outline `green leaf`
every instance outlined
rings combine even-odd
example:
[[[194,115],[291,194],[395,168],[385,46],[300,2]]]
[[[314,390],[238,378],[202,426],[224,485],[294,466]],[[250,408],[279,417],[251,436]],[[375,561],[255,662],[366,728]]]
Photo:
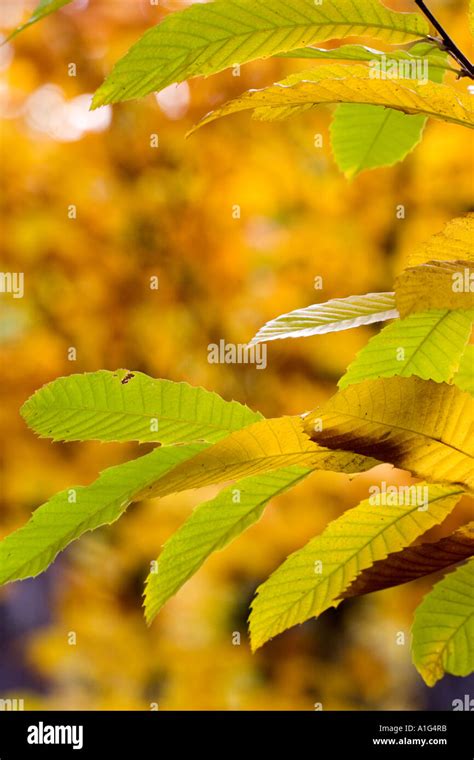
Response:
[[[348,453],[325,450],[310,441],[303,432],[301,419],[283,418],[275,421],[269,420],[265,426],[259,423],[241,431],[242,437],[233,434],[214,446],[200,443],[177,446],[161,446],[144,457],[106,470],[91,486],[71,488],[57,495],[36,510],[27,524],[0,542],[0,584],[38,574],[48,567],[59,552],[85,532],[114,521],[123,513],[131,502],[153,497],[162,497],[184,490],[248,475],[265,473],[283,466],[305,464],[309,468],[332,469],[336,471],[353,473],[373,466],[376,461]],[[210,457],[202,459],[207,448]]]
[[[254,110],[254,118],[266,121],[284,119],[304,112],[321,104],[349,103],[381,106],[409,114],[425,116],[467,127],[474,128],[474,114],[470,96],[450,86],[433,82],[422,83],[414,80],[396,80],[375,78],[369,68],[363,65],[328,64],[319,66],[291,76],[281,82],[260,90],[249,91],[238,98],[227,103],[205,116],[191,132],[224,116],[247,110]]]
[[[471,522],[449,535],[434,542],[417,545],[402,550],[374,563],[371,567],[364,570],[350,586],[341,594],[341,598],[347,598],[366,594],[410,582],[442,570],[474,556],[474,522]]]
[[[10,40],[27,28],[71,2],[71,0],[40,0],[38,6],[36,7],[28,21],[17,28],[8,36],[6,41]]]
[[[367,105],[343,104],[337,107],[331,126],[331,143],[334,157],[338,166],[348,179],[355,178],[361,171],[382,167],[391,166],[405,158],[422,139],[426,118],[422,116],[411,116],[396,110]]]
[[[266,324],[251,341],[249,345],[280,339],[307,337],[327,333],[340,331],[391,319],[398,317],[393,293],[371,293],[363,296],[353,296],[341,299],[334,299],[322,304],[317,304],[282,315]]]
[[[459,370],[454,379],[455,384],[464,391],[468,392],[474,396],[474,345],[468,345],[461,359]]]
[[[214,499],[199,506],[182,526],[171,537],[165,544],[157,562],[157,571],[149,574],[146,585],[145,598],[146,620],[150,623],[167,600],[174,595],[201,566],[210,554],[223,548],[251,525],[258,521],[269,501],[297,484],[309,474],[311,470],[295,467],[291,467],[278,470],[267,474],[245,479],[224,490]]]
[[[95,482],[88,486],[77,486],[59,493],[37,509],[25,525],[9,535],[0,542],[0,584],[38,575],[52,563],[59,552],[86,532],[114,522],[124,513],[132,501],[142,498],[140,494],[179,464],[188,461],[205,448],[205,444],[192,444],[187,446],[161,447],[140,458],[103,471]]]
[[[457,484],[474,491],[474,441],[472,433],[472,396],[453,385],[428,381],[415,377],[394,377],[364,381],[341,390],[321,408],[317,409],[306,418],[305,430],[312,439],[324,446],[338,450],[354,451],[367,456],[375,456],[400,468],[410,470],[415,476],[435,482]]]
[[[471,560],[443,578],[424,599],[416,610],[412,632],[413,639],[412,644],[413,662],[427,684],[432,686],[447,673],[457,676],[468,676],[474,669],[474,560]]]
[[[301,47],[314,42],[350,36],[378,37],[390,43],[406,42],[428,34],[429,26],[423,17],[417,14],[397,13],[388,9],[377,0],[367,0],[361,5],[350,0],[336,0],[320,5],[310,0],[228,0],[218,0],[204,4],[197,4],[168,16],[158,25],[147,32],[116,65],[111,73],[94,97],[93,108],[106,104],[144,96],[172,84],[192,77],[216,73],[236,64],[241,64]]]
[[[78,441],[82,440],[159,442],[167,444],[197,440],[217,441],[229,433],[261,419],[261,415],[234,401],[228,403],[214,393],[182,383],[153,379],[141,373],[122,370],[116,372],[102,371],[59,378],[36,392],[22,407],[21,413],[28,425],[39,435],[58,441]]]
[[[336,163],[348,178],[353,178],[362,171],[379,167],[390,166],[404,159],[421,140],[426,121],[424,116],[411,116],[396,110],[367,105],[342,104],[336,108],[331,126],[331,143]],[[450,68],[447,55],[438,46],[422,42],[413,44],[409,51],[401,50],[384,53],[363,48],[366,57],[359,60],[367,60],[373,65],[383,66],[385,71],[397,71],[397,67],[404,71],[403,67],[413,67],[413,70],[435,82],[442,82],[446,70]]]
[[[390,506],[368,499],[330,523],[322,534],[314,538],[302,549],[289,556],[286,560],[257,591],[250,618],[250,632],[253,651],[274,636],[297,624],[319,615],[331,606],[338,607],[340,594],[363,570],[379,560],[411,543],[430,528],[442,522],[452,510],[462,494],[460,488],[447,488],[427,485],[427,504],[424,491],[415,491],[413,500],[401,494],[398,498],[391,498],[396,503]]]
[[[301,417],[280,417],[282,418],[264,420],[232,434],[195,457],[193,461],[177,467],[160,481],[156,487],[150,487],[145,495],[149,497],[166,495],[170,493],[212,485],[225,481],[258,475],[285,467],[296,466],[353,474],[367,470],[380,463],[377,459],[324,448],[312,442],[304,431],[304,423]]]
[[[446,71],[457,73],[458,69],[450,65],[450,59],[436,44],[423,41],[416,41],[405,49],[394,49],[389,52],[377,50],[366,46],[354,44],[343,45],[329,50],[312,46],[283,53],[278,57],[289,58],[296,58],[310,60],[328,60],[362,62],[382,61],[386,59],[393,61],[404,61],[414,63],[421,58],[426,59],[429,65],[429,71],[434,75],[429,77],[436,81],[441,81],[442,77]],[[440,78],[435,80],[435,76]]]
[[[474,316],[474,312],[462,311],[434,310],[414,314],[388,325],[361,350],[337,385],[341,388],[372,378],[398,376],[407,377],[415,375],[426,380],[433,380],[437,382],[450,382],[460,367],[461,360],[471,333]]]

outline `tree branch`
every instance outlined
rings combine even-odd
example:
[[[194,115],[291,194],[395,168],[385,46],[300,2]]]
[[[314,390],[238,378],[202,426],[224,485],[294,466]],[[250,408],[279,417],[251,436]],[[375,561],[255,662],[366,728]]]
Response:
[[[426,5],[424,0],[415,0],[416,4],[435,28],[439,34],[442,42],[443,49],[451,55],[461,67],[460,76],[466,76],[474,80],[474,66],[458,47],[440,23]]]

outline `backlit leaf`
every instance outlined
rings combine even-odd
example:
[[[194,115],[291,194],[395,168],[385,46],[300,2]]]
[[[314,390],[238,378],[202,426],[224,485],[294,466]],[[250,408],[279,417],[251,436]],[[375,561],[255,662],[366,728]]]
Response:
[[[278,339],[307,337],[349,329],[398,317],[393,293],[371,293],[363,296],[356,296],[340,299],[334,299],[325,303],[317,304],[282,315],[266,324],[251,341],[250,345]]]
[[[236,402],[227,402],[214,393],[182,383],[153,379],[141,373],[122,370],[116,372],[104,371],[61,377],[37,391],[22,407],[21,412],[28,425],[40,436],[65,441],[77,441],[82,440],[159,442],[168,444],[196,440],[216,441],[230,433],[262,418],[259,414]]]
[[[269,500],[277,496],[295,485],[307,476],[312,470],[296,467],[290,467],[243,480],[222,491],[216,498],[199,506],[186,521],[171,537],[165,544],[156,564],[157,571],[149,574],[147,581],[145,595],[146,621],[151,622],[166,601],[177,592],[190,577],[196,572],[211,553],[223,548],[252,524],[259,520]]]
[[[362,171],[385,166],[390,166],[405,158],[421,140],[426,122],[426,117],[408,115],[399,111],[378,106],[343,104],[336,109],[331,126],[331,143],[336,163],[349,180]]]
[[[474,235],[474,213],[470,213],[462,217],[458,217],[448,222],[441,232],[435,234],[425,242],[415,248],[409,256],[406,266],[410,268],[416,267],[431,261],[464,261],[474,264],[474,249],[473,245]]]
[[[54,560],[58,553],[86,532],[114,522],[124,513],[131,502],[138,499],[140,493],[177,465],[190,459],[205,448],[205,444],[193,444],[186,446],[161,447],[140,458],[108,469],[102,472],[96,481],[90,485],[73,487],[58,494],[37,509],[26,524],[0,541],[0,584],[37,575],[45,570]]]
[[[176,467],[174,471],[160,480],[156,487],[150,487],[143,496],[160,496],[177,491],[199,488],[229,480],[233,480],[257,475],[284,467],[295,466],[354,474],[374,467],[379,461],[345,451],[343,452],[324,448],[312,442],[303,429],[303,420],[299,417],[283,417],[261,421],[234,433],[195,457],[192,462]]]
[[[331,143],[336,163],[348,178],[353,178],[362,171],[379,167],[390,166],[406,157],[421,140],[426,121],[426,117],[409,115],[398,111],[370,105],[342,104],[336,108],[331,125]],[[363,48],[371,66],[378,66],[388,74],[392,72],[404,74],[413,74],[413,78],[424,78],[441,83],[449,65],[447,56],[438,46],[423,42],[413,44],[409,51],[401,50],[382,53]],[[361,46],[348,46],[356,49]]]
[[[450,566],[470,558],[474,555],[474,521],[436,542],[422,544],[404,549],[399,552],[389,555],[386,559],[375,562],[373,566],[364,570],[343,594],[340,598],[347,598],[361,595],[403,584],[446,569]]]
[[[414,312],[425,311],[433,309],[463,309],[470,310],[474,309],[474,268],[471,268],[468,261],[433,261],[411,268],[405,269],[395,281],[396,303],[402,317]]]
[[[253,602],[250,623],[251,642],[254,650],[276,635],[290,627],[319,615],[331,606],[338,606],[341,592],[355,579],[360,572],[380,559],[410,543],[431,527],[442,522],[454,507],[462,492],[459,488],[446,488],[431,485],[428,489],[428,510],[423,500],[416,497],[407,503],[402,496],[395,506],[374,503],[369,499],[364,501],[357,507],[348,511],[328,525],[322,534],[314,538],[302,549],[289,556],[285,562],[260,586]]]
[[[71,2],[71,0],[41,0],[28,20],[28,21],[17,28],[9,35],[7,39],[11,39],[21,32],[42,19],[63,7]]]
[[[467,346],[461,360],[459,370],[454,379],[454,383],[461,389],[474,395],[474,345],[471,344]]]
[[[447,673],[457,676],[468,676],[474,669],[474,560],[470,560],[435,585],[416,610],[412,632],[413,639],[412,644],[413,662],[427,684],[432,686]]]
[[[351,103],[382,106],[409,114],[420,115],[472,128],[474,127],[474,113],[470,96],[447,85],[432,82],[422,83],[411,80],[385,80],[374,77],[368,67],[361,65],[328,64],[319,66],[291,76],[278,83],[263,89],[249,91],[211,112],[200,121],[193,131],[224,116],[247,110],[253,110],[255,118],[268,121],[289,118],[321,104]]]
[[[404,319],[393,322],[371,339],[358,355],[338,384],[340,388],[372,378],[397,376],[406,377],[415,375],[424,379],[439,382],[447,382],[453,379],[460,366],[462,357],[471,334],[474,317],[474,312],[459,311],[435,310],[413,314]]]
[[[179,12],[168,15],[161,23],[149,30],[145,34],[116,65],[111,73],[94,97],[93,107],[144,96],[191,77],[213,74],[234,65],[274,55],[320,41],[349,36],[378,37],[390,43],[406,42],[427,35],[429,28],[424,18],[417,14],[397,13],[388,9],[377,0],[365,0],[363,5],[347,0],[333,0],[318,5],[311,0],[231,0],[218,0],[204,4],[195,4]]]
[[[456,68],[450,64],[450,60],[447,56],[436,44],[426,41],[416,41],[407,49],[393,49],[388,52],[361,45],[352,44],[342,45],[332,49],[327,49],[311,46],[281,54],[279,57],[290,58],[299,58],[309,60],[326,60],[364,62],[377,62],[405,61],[415,66],[421,57],[429,63],[430,78],[439,82],[446,71],[458,72]]]
[[[473,397],[455,386],[416,378],[393,377],[364,381],[341,390],[326,404],[307,417],[305,428],[312,439],[325,446],[339,450],[354,451],[367,456],[373,456],[433,482],[458,484],[474,490],[474,438]]]

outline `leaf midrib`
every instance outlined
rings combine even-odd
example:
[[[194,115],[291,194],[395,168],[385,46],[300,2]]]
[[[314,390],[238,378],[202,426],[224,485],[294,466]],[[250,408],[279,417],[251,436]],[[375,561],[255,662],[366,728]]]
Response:
[[[400,520],[413,513],[418,510],[420,505],[416,505],[409,511],[400,516],[395,516],[393,520],[389,523],[385,523],[382,529],[378,532],[372,535],[368,541],[362,545],[358,547],[354,554],[350,555],[345,562],[340,565],[336,566],[334,570],[324,577],[324,581],[321,581],[321,585],[328,582],[340,569],[345,567],[349,561],[355,558],[374,541]],[[284,613],[280,613],[275,619],[275,623],[287,615],[289,610],[298,605],[307,597],[314,594],[319,585],[302,594]],[[429,501],[430,506],[440,500],[465,493],[463,489],[459,489],[439,496]],[[349,581],[340,592],[344,592],[349,586],[352,581]],[[387,555],[388,556],[394,552],[388,552]],[[317,614],[322,614],[323,610]],[[427,526],[426,530],[430,529]]]
[[[418,115],[436,118],[440,118],[446,121],[470,128],[474,128],[467,121],[451,116],[448,117],[439,111],[434,110],[424,109],[414,106],[410,110],[408,105],[404,107],[399,105],[398,103],[376,102],[365,100],[359,100],[349,101],[341,95],[336,96],[335,94],[330,92],[331,99],[322,101],[316,100],[314,102],[310,100],[305,103],[300,100],[293,101],[287,100],[283,106],[287,107],[302,106],[307,105],[315,107],[319,105],[331,105],[344,103],[379,106],[384,108],[396,110],[409,115]],[[334,78],[319,81],[303,80],[297,84],[313,84],[324,88],[324,81],[353,82],[354,80],[363,82],[367,80],[351,76]],[[283,104],[274,104],[268,103],[261,106],[251,106],[257,108],[261,107],[270,109],[277,108],[281,108]],[[296,85],[285,85],[278,83],[273,86],[289,89]],[[466,108],[466,113],[471,116],[471,112]],[[408,93],[408,88],[404,88],[404,93]],[[459,104],[464,107],[463,103],[459,101]]]
[[[474,609],[467,617],[463,618],[463,622],[456,627],[455,628],[448,638],[444,640],[444,644],[442,648],[439,652],[435,652],[435,656],[434,663],[429,668],[430,672],[432,672],[435,676],[434,668],[442,668],[444,674],[445,670],[443,660],[446,653],[452,640],[459,632],[471,619],[474,615]],[[451,617],[453,613],[449,613]]]
[[[206,43],[192,48],[183,48],[186,52],[181,54],[185,57],[199,50],[205,49],[215,43],[225,40],[232,40],[243,39],[261,34],[274,34],[278,31],[295,30],[301,29],[309,32],[327,27],[347,27],[350,29],[360,27],[368,30],[386,30],[394,33],[411,35],[415,36],[415,32],[409,30],[375,22],[365,23],[363,18],[356,22],[351,22],[347,20],[338,21],[338,20],[307,24],[303,23],[291,24],[286,24],[265,28],[254,29],[248,32],[242,32],[238,34],[232,34],[229,30],[226,36],[218,37],[212,40],[206,40]],[[173,30],[168,32],[168,34],[178,34]],[[157,33],[160,25],[159,23],[156,28]],[[353,36],[360,36],[356,32]],[[149,47],[153,47],[152,43]]]
[[[364,167],[368,158],[373,150],[380,136],[393,114],[392,110],[387,110],[387,113],[381,124],[379,126],[370,144],[367,148],[363,157],[359,159],[359,162],[357,166],[357,172],[360,172]]]
[[[360,416],[337,410],[328,413],[343,417],[351,418],[363,423],[369,423],[382,426],[390,430],[399,430],[405,433],[410,433],[429,440],[434,441],[458,453],[471,459],[474,459],[474,455],[470,453],[458,448],[451,443],[448,443],[440,439],[417,430],[414,430],[390,423],[385,422],[378,420],[360,417]],[[317,443],[319,441],[315,440],[313,441]]]
[[[105,504],[103,504],[95,511],[87,515],[68,532],[65,539],[63,533],[60,538],[56,538],[48,544],[40,549],[36,554],[23,562],[19,568],[17,567],[5,578],[1,581],[2,585],[14,580],[19,580],[35,576],[23,576],[19,577],[24,571],[28,571],[28,567],[33,563],[56,552],[55,557],[61,551],[61,547],[66,539],[67,542],[66,547],[74,541],[78,531],[82,530],[83,526],[87,524],[91,518],[99,518],[102,513],[106,513],[116,503],[120,502],[120,496]],[[131,491],[133,492],[121,498],[124,503],[122,511],[116,516],[118,520],[134,501],[139,492]],[[91,531],[98,528],[90,528]]]
[[[233,432],[238,432],[238,429],[221,427],[219,425],[203,420],[187,420],[180,417],[173,417],[153,412],[148,413],[119,410],[101,409],[77,406],[78,407],[60,406],[52,414],[45,410],[36,411],[36,415],[50,414],[50,420],[65,412],[73,414],[78,412],[86,414],[97,415],[95,414],[112,415],[118,417],[129,417],[149,420],[150,418],[157,417],[159,421],[163,421],[188,425],[204,426],[219,431],[232,433]],[[35,423],[35,412],[32,412],[29,422]],[[257,418],[254,422],[250,421],[249,426],[259,421]]]
[[[367,30],[368,35],[372,30],[385,30],[395,33],[416,36],[415,32],[410,32],[406,28],[400,29],[383,23],[371,22],[367,25],[362,19],[355,24],[347,20],[323,21],[317,24],[313,23],[309,25],[304,23],[294,24],[286,24],[237,34],[220,37],[202,44],[193,48],[185,48],[183,53],[175,58],[163,58],[166,73],[166,63],[173,63],[176,71],[181,67],[189,65],[188,61],[193,59],[215,43],[241,39],[240,45],[236,48],[236,54],[241,45],[250,38],[254,37],[258,34],[270,35],[280,31],[308,30],[308,33],[327,27],[332,28],[346,27],[350,29],[360,27]],[[130,92],[139,77],[146,75],[150,76],[150,72],[135,69],[130,79],[128,86],[122,92],[122,98],[129,96]],[[116,84],[114,80],[120,80],[120,71],[112,71],[111,75],[97,91],[96,96],[110,83],[112,92]],[[169,78],[169,73],[158,80],[157,87],[165,86],[162,82],[167,82]],[[118,62],[117,66],[128,59],[131,51]],[[200,74],[190,73],[187,78],[203,75],[207,72]],[[279,51],[259,57],[263,58],[270,57]],[[110,91],[108,95],[104,93],[105,97],[104,104],[110,96]],[[102,98],[97,98],[97,105],[102,104]],[[170,30],[167,34],[176,34],[175,30]],[[249,62],[254,59],[244,59],[242,63]],[[216,71],[223,70],[229,67],[226,65]],[[150,78],[145,80],[146,86],[150,83]],[[143,38],[136,45],[143,45]],[[361,36],[354,32],[353,36]],[[153,47],[154,43],[150,43],[149,47]],[[160,25],[154,28],[158,30]],[[131,73],[129,68],[127,73]]]
[[[411,354],[405,363],[404,367],[405,371],[408,368],[415,362],[415,358],[422,349],[425,344],[430,340],[433,334],[447,318],[451,316],[453,312],[447,309],[438,319],[434,325],[432,325],[429,331],[423,338],[420,343],[416,345]],[[451,380],[456,371],[455,369],[447,380]]]
[[[199,562],[198,568],[202,566],[206,560],[213,553],[222,545],[222,542],[229,538],[231,539],[236,527],[254,512],[263,507],[265,508],[269,502],[297,485],[314,471],[313,468],[308,470],[304,474],[297,476],[291,482],[284,485],[270,495],[263,498],[251,507],[234,522],[225,532],[220,538],[213,542],[205,558]],[[153,618],[169,599],[176,589],[176,584],[174,584],[171,594],[162,602],[158,606],[158,610],[156,610],[156,604],[152,605],[152,608],[146,617],[153,616]],[[189,572],[185,575],[184,580],[179,582],[178,588],[179,590],[196,571],[193,566]],[[147,583],[147,590],[153,588],[153,582]],[[159,584],[158,576],[152,576],[157,578]],[[167,548],[164,546],[163,551]]]

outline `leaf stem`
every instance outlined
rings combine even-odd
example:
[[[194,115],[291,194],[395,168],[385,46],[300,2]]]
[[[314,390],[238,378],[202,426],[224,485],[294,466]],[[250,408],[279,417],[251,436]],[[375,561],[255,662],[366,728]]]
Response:
[[[466,76],[474,80],[474,66],[458,47],[453,40],[427,6],[423,0],[415,0],[416,4],[432,24],[440,35],[443,47],[454,59],[461,67],[460,76]]]

